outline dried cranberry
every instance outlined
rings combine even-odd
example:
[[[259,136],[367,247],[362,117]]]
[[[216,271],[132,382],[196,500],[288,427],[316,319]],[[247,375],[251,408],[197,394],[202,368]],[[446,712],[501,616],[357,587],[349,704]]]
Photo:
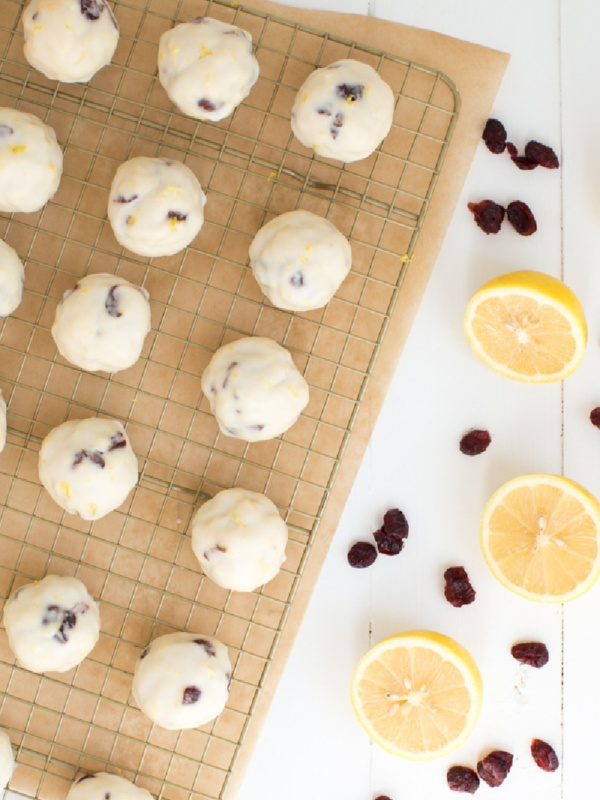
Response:
[[[403,549],[404,542],[408,535],[409,529],[408,523],[404,514],[400,509],[394,508],[387,511],[384,515],[383,526],[373,534],[376,542],[378,551],[383,554],[388,555],[396,555]]]
[[[541,166],[548,169],[557,169],[559,166],[559,160],[552,148],[533,140],[528,142],[525,148],[525,156]]]
[[[507,135],[504,125],[497,119],[491,118],[487,120],[482,137],[488,149],[495,154],[499,154],[505,151]]]
[[[485,781],[490,787],[496,787],[502,784],[511,768],[513,761],[513,756],[506,751],[498,750],[494,750],[477,763],[477,771],[481,779]]]
[[[548,772],[552,772],[558,769],[559,765],[558,757],[552,746],[548,743],[540,739],[534,738],[531,743],[531,752],[537,766],[543,770]]]
[[[476,224],[487,234],[495,234],[499,231],[505,215],[505,208],[491,200],[487,199],[477,203],[469,202],[468,209],[473,213]]]
[[[352,103],[357,100],[362,99],[365,87],[360,84],[338,84],[335,89],[337,96]]]
[[[590,413],[590,420],[593,425],[600,428],[600,407],[595,407]]]
[[[514,645],[511,649],[511,655],[519,662],[536,668],[540,668],[548,662],[549,658],[549,654],[546,645],[540,642],[522,642]]]
[[[466,571],[462,566],[448,568],[444,573],[445,585],[444,594],[449,603],[455,607],[460,607],[471,603],[474,601],[476,593],[471,584]]]
[[[202,638],[197,639],[193,640],[195,644],[201,646],[205,651],[209,657],[216,657],[216,650],[212,642],[206,639]]]
[[[197,101],[198,107],[204,110],[209,113],[216,111],[224,104],[220,103],[215,103],[207,98],[204,97]]]
[[[448,769],[447,776],[448,787],[453,791],[469,793],[473,794],[479,788],[480,780],[475,770],[465,766],[456,765]]]
[[[96,450],[93,451],[81,450],[75,454],[72,467],[74,468],[81,464],[84,460],[88,460],[92,463],[102,468],[105,468],[105,461],[102,454]]]
[[[466,455],[473,456],[483,453],[487,449],[491,442],[491,436],[487,430],[479,429],[472,429],[463,435],[460,441],[459,446],[461,452]]]
[[[537,229],[537,224],[533,214],[527,204],[521,201],[513,201],[507,206],[506,210],[507,218],[516,231],[521,235],[526,236],[532,235]]]
[[[119,310],[119,304],[117,294],[119,287],[118,285],[113,285],[109,290],[105,302],[105,309],[109,315],[117,318],[122,316],[122,311]]]
[[[98,20],[103,9],[103,3],[98,3],[97,0],[80,0],[80,6],[81,14],[87,19],[91,21]]]
[[[184,212],[174,211],[172,210],[167,212],[167,219],[176,221],[183,222],[187,220],[187,216]]]
[[[517,147],[511,142],[506,142],[506,149],[515,165],[523,170],[532,170],[538,166],[538,162],[530,158],[526,155],[519,155]]]
[[[111,435],[110,442],[108,449],[109,452],[127,446],[127,441],[123,434],[119,431]]]
[[[380,795],[376,797],[375,800],[391,800],[391,798],[389,796],[385,795]]]
[[[358,568],[365,568],[373,564],[377,557],[377,550],[373,544],[369,542],[357,542],[352,545],[348,552],[348,561],[351,567]]]
[[[196,703],[200,699],[201,691],[198,687],[194,686],[189,686],[184,689],[183,695],[182,704],[187,705]]]

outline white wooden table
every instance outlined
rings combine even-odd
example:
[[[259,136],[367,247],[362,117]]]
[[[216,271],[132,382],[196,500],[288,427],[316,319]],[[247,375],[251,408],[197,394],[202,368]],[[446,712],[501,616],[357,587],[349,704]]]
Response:
[[[493,110],[519,148],[533,137],[553,146],[561,158],[561,170],[522,172],[480,146],[408,342],[241,789],[238,800],[372,800],[382,793],[395,800],[449,798],[445,772],[452,763],[474,764],[488,750],[502,748],[515,754],[513,770],[495,797],[583,800],[596,797],[597,750],[594,722],[600,715],[596,661],[600,652],[595,640],[600,584],[567,607],[537,605],[511,595],[490,576],[479,551],[478,530],[481,509],[492,491],[512,476],[532,472],[564,473],[600,495],[600,433],[589,423],[589,411],[600,403],[600,315],[595,307],[600,291],[600,194],[598,190],[600,110],[597,97],[600,54],[595,35],[600,23],[600,5],[589,0],[398,0],[294,0],[296,5],[367,14],[425,28],[509,52],[512,57]],[[396,759],[370,743],[355,719],[349,703],[348,682],[355,663],[371,644],[393,633],[412,628],[433,628],[458,638],[474,655],[484,676],[485,694],[481,718],[471,738],[453,755],[435,762],[415,763]],[[503,379],[485,368],[470,351],[462,331],[462,314],[468,298],[487,278],[516,268],[536,268],[565,279],[583,301],[589,326],[589,347],[581,368],[562,385],[529,386]],[[410,523],[410,537],[399,558],[380,558],[370,570],[351,570],[345,557],[350,544],[376,530],[386,508],[402,507]],[[519,237],[507,224],[496,237],[486,237],[474,224],[466,203],[488,197],[505,204],[517,198],[529,203],[538,219],[539,231],[530,238]],[[456,610],[443,599],[442,571],[455,563],[466,566],[478,594],[474,604]],[[509,654],[511,644],[530,637],[544,641],[550,649],[550,663],[540,671],[520,668]],[[535,736],[548,740],[557,749],[562,767],[553,775],[542,772],[530,760],[529,742]],[[493,441],[487,453],[470,459],[457,450],[461,434],[475,426],[489,429]],[[483,783],[477,796],[486,797],[490,790]]]
[[[563,473],[600,495],[600,433],[589,422],[589,411],[600,403],[600,281],[599,102],[600,49],[593,38],[600,22],[600,5],[586,0],[370,0],[323,0],[320,8],[370,14],[507,51],[512,57],[492,112],[505,123],[510,139],[521,149],[530,138],[552,145],[561,159],[561,170],[524,172],[480,145],[404,353],[243,784],[238,800],[304,800],[308,798],[370,800],[384,793],[394,800],[449,798],[445,772],[452,763],[473,764],[490,749],[509,749],[515,756],[512,772],[496,794],[514,800],[594,798],[597,767],[595,720],[600,716],[596,632],[600,585],[566,607],[532,603],[511,595],[491,577],[478,548],[480,510],[494,489],[513,476],[533,472]],[[388,635],[411,628],[432,628],[456,637],[473,652],[483,674],[485,694],[482,716],[470,740],[451,756],[429,763],[404,762],[371,745],[353,716],[348,697],[348,679],[357,660],[370,645]],[[488,278],[518,268],[538,269],[562,278],[583,300],[589,327],[589,345],[582,367],[563,384],[530,386],[499,377],[475,359],[462,333],[462,314],[468,298]],[[398,558],[381,558],[368,570],[350,570],[345,557],[350,544],[376,530],[385,509],[402,507],[411,525],[407,546]],[[526,239],[505,225],[497,236],[485,236],[474,224],[466,202],[487,197],[504,204],[519,198],[529,204],[538,219],[538,233]],[[443,599],[443,570],[454,564],[465,565],[477,592],[476,602],[459,610]],[[520,668],[508,653],[513,642],[531,637],[547,643],[551,661],[541,670]],[[532,736],[553,743],[562,763],[557,773],[544,773],[535,766],[528,751]],[[458,450],[460,436],[471,427],[488,428],[493,442],[485,454],[469,459]],[[483,783],[476,796],[485,797],[491,790]]]

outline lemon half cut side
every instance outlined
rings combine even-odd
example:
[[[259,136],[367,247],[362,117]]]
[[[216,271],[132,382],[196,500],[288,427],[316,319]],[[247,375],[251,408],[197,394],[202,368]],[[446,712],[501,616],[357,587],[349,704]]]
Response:
[[[471,734],[479,715],[482,701],[482,680],[475,661],[466,649],[452,638],[434,631],[416,630],[394,635],[378,643],[361,658],[352,674],[350,691],[352,706],[359,721],[372,741],[391,753],[408,759],[422,760],[440,758],[456,748]]]
[[[500,487],[487,502],[481,518],[480,541],[484,558],[495,577],[508,589],[528,599],[546,602],[565,602],[580,596],[592,586],[600,574],[600,503],[594,496],[576,482],[559,475],[535,474],[516,477]]]
[[[513,379],[533,383],[551,382],[564,379],[578,367],[584,357],[587,341],[587,326],[582,305],[572,290],[559,279],[541,272],[530,270],[520,270],[496,277],[478,289],[467,304],[463,322],[466,337],[475,354],[486,364],[500,374]]]

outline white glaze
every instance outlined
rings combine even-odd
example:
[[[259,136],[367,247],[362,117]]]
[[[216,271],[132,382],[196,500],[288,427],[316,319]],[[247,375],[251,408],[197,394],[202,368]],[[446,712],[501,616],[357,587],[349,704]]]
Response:
[[[54,428],[43,440],[39,455],[39,476],[42,483],[56,503],[69,513],[77,514],[87,520],[99,519],[120,506],[137,483],[138,477],[138,462],[122,424],[116,420],[92,417],[87,419],[68,421]]]
[[[344,59],[312,72],[305,81],[296,95],[291,114],[292,131],[302,144],[314,150],[317,155],[345,162],[352,162],[366,158],[376,149],[390,130],[394,113],[394,96],[390,87],[370,65],[353,59]]]
[[[63,154],[57,142],[55,131],[34,115],[9,108],[0,108],[0,211],[11,212],[33,212],[41,209],[56,192],[61,179],[63,163]]]
[[[141,654],[135,666],[131,692],[139,707],[152,721],[165,728],[173,730],[198,727],[214,719],[224,708],[228,698],[231,670],[227,648],[215,638],[187,632],[178,632],[157,637]],[[195,690],[195,695],[186,694],[186,689]]]
[[[219,492],[198,509],[191,523],[192,548],[205,574],[222,587],[237,591],[251,592],[276,577],[285,558],[285,552],[288,536],[287,527],[274,503],[265,495],[240,488],[230,488]]]
[[[281,214],[271,220],[259,230],[249,248],[250,264],[254,275],[264,293],[275,306],[283,309],[300,312],[322,307],[329,302],[350,270],[352,259],[351,247],[348,241],[334,225],[325,218],[305,210],[296,210]]]
[[[308,384],[296,367],[289,352],[273,340],[263,337],[244,337],[219,348],[212,357],[202,376],[201,385],[222,432],[230,436],[251,442],[267,440],[283,434],[296,420],[308,402],[309,394]]]
[[[31,65],[50,79],[69,83],[89,81],[96,72],[111,61],[119,39],[119,28],[115,17],[106,0],[87,0],[86,5],[80,0],[32,0],[22,14],[24,33],[24,56]]]
[[[59,352],[71,363],[83,370],[117,372],[132,366],[140,357],[145,338],[151,327],[151,317],[148,293],[143,287],[136,286],[124,279],[107,273],[87,275],[67,292],[57,307],[51,331]]]
[[[100,620],[98,606],[83,583],[75,577],[48,575],[42,580],[23,585],[9,597],[4,607],[3,621],[11,648],[20,666],[37,673],[48,672],[65,672],[79,664],[91,651],[99,638]]]
[[[139,255],[153,257],[173,255],[188,246],[201,229],[204,221],[204,208],[206,197],[198,180],[190,168],[181,162],[168,159],[144,157],[140,156],[130,159],[119,166],[111,185],[108,204],[108,217],[117,241],[124,247]]]
[[[251,35],[238,27],[207,17],[201,17],[190,22],[179,24],[162,35],[159,42],[158,67],[159,79],[172,102],[186,115],[199,119],[217,121],[229,116],[249,93],[259,74],[259,65],[253,53]]]

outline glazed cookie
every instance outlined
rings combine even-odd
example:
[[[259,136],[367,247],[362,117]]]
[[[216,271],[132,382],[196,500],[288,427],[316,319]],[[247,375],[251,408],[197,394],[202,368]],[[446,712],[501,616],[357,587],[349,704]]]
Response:
[[[158,637],[142,652],[135,666],[132,687],[133,697],[143,713],[160,726],[173,730],[198,727],[214,719],[224,708],[228,698],[231,675],[231,666],[226,646],[214,638],[187,632],[178,632]]]
[[[111,61],[119,39],[119,28],[114,15],[106,0],[32,0],[23,12],[22,20],[24,31],[24,54],[29,64],[50,79],[68,83],[89,81],[96,72]]]
[[[68,421],[53,429],[43,440],[39,455],[39,476],[42,483],[55,502],[69,513],[74,513],[87,520],[99,519],[115,509],[123,503],[138,481],[138,463],[122,424],[116,420],[92,417],[85,419]]]
[[[296,421],[309,399],[308,385],[296,367],[289,352],[271,339],[262,337],[244,337],[221,347],[214,354],[201,377],[201,386],[222,432],[230,436],[252,442],[267,440],[283,434]]]
[[[264,293],[275,306],[288,310],[301,312],[322,307],[329,302],[350,270],[352,259],[351,247],[348,241],[330,221],[309,211],[295,210],[280,215],[271,220],[259,230],[250,246],[249,252],[250,264],[254,275]]]
[[[231,488],[219,492],[198,509],[191,524],[192,548],[205,574],[220,586],[237,591],[251,592],[269,581],[277,575],[284,560],[288,536],[287,527],[273,502],[265,495],[240,488]]]
[[[201,229],[204,221],[204,208],[206,197],[198,180],[190,168],[180,162],[162,158],[135,157],[119,166],[111,185],[108,206],[108,217],[117,241],[124,247],[139,255],[153,257],[173,255],[188,246]]]
[[[72,784],[65,800],[153,800],[151,793],[145,789],[137,786],[127,779],[117,775],[105,772],[101,772],[94,774],[85,774]]]
[[[394,113],[394,96],[390,87],[370,65],[356,60],[346,59],[316,70],[310,74],[296,95],[291,114],[292,131],[302,144],[314,150],[317,155],[346,162],[352,162],[368,157],[383,140],[390,130]]]
[[[159,42],[158,67],[159,79],[170,99],[183,114],[202,120],[218,121],[230,115],[249,93],[259,74],[259,66],[253,52],[251,35],[238,27],[207,17],[200,17],[190,22],[179,24],[162,35]]]
[[[0,728],[0,792],[7,786],[14,772],[15,766],[15,762],[14,755],[10,739],[8,733],[4,730]]]
[[[42,580],[23,585],[13,593],[5,603],[3,619],[10,647],[20,666],[37,673],[48,672],[65,672],[79,664],[92,650],[99,638],[100,618],[97,604],[81,581],[76,578],[48,575]]]
[[[10,315],[17,309],[22,299],[23,290],[25,275],[23,264],[15,250],[5,242],[0,239],[0,317],[5,317]]]
[[[56,192],[61,179],[63,163],[63,154],[58,144],[54,130],[32,114],[8,108],[0,108],[0,211],[9,212],[32,212],[40,210]]]
[[[118,372],[131,366],[139,359],[145,338],[151,327],[151,318],[148,291],[112,274],[101,273],[89,275],[77,282],[74,288],[66,292],[57,308],[51,331],[59,352],[68,361],[83,370],[94,371]]]

